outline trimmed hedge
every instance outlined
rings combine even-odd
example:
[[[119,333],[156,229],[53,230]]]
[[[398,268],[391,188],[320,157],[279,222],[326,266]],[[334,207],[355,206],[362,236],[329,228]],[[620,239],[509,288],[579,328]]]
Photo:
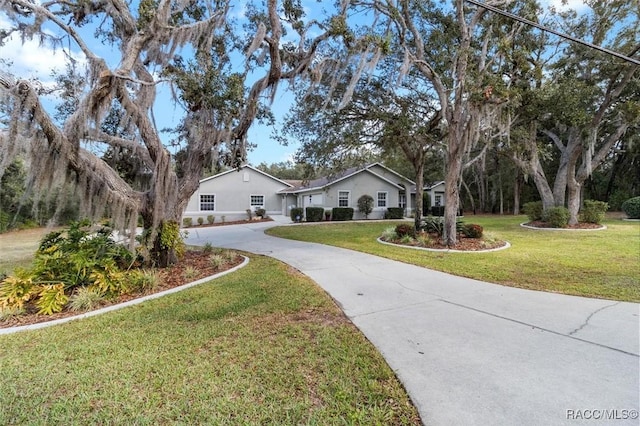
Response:
[[[353,218],[354,213],[354,209],[350,207],[336,207],[332,209],[332,220],[335,221],[345,221],[352,220]]]
[[[290,215],[291,219],[295,222],[300,222],[303,220],[304,216],[304,212],[303,208],[297,207],[293,208],[291,208]]]
[[[305,211],[306,213],[306,221],[309,222],[319,222],[323,220],[324,214],[324,208],[322,207],[306,207]]]
[[[605,202],[593,200],[585,200],[582,211],[580,213],[580,221],[588,223],[601,224],[605,217],[605,214],[608,208],[608,204]]]
[[[565,207],[553,207],[544,212],[543,221],[549,224],[554,228],[562,228],[567,227],[570,215],[569,210]]]
[[[623,203],[621,207],[623,211],[624,211],[628,218],[633,219],[640,219],[640,196],[634,197],[627,200]]]
[[[398,207],[389,207],[386,212],[384,216],[385,219],[403,219],[404,217],[404,208]]]
[[[433,216],[442,217],[444,216],[445,206],[432,206],[431,209],[431,215]]]
[[[542,201],[537,201],[533,202],[528,202],[523,205],[523,211],[528,217],[530,221],[538,221],[542,220],[544,211],[543,209],[543,205]]]

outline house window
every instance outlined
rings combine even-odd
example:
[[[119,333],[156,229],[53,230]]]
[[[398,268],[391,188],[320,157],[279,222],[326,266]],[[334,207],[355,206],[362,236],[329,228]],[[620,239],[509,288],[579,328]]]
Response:
[[[387,192],[378,192],[377,195],[377,207],[387,207]]]
[[[264,208],[264,195],[251,195],[250,198],[250,206],[255,209],[256,208]]]
[[[348,191],[339,191],[338,194],[338,207],[348,207],[349,205],[349,200],[350,192]]]
[[[399,193],[399,203],[398,207],[405,209],[406,207],[407,200],[406,199],[406,194],[401,193],[400,195]]]
[[[442,205],[442,195],[435,195],[435,206],[439,207],[440,206]]]
[[[215,209],[215,195],[213,194],[200,194],[200,210],[203,211],[214,211]]]

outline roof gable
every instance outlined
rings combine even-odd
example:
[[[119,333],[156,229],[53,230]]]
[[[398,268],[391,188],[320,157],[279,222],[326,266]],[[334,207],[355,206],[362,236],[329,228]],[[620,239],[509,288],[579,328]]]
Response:
[[[375,166],[380,167],[388,171],[392,174],[415,185],[415,183],[409,179],[390,169],[379,163],[374,163],[361,167],[356,167],[350,168],[336,175],[324,177],[310,181],[305,186],[283,190],[280,192],[298,193],[302,192],[315,191],[351,178],[356,175],[362,173],[368,173],[400,189],[406,189],[396,182],[394,182],[385,177],[380,175],[371,169]]]
[[[248,164],[246,164],[239,167],[240,170],[247,168],[251,170],[269,178],[277,182],[290,188],[293,188],[293,185],[277,178]],[[234,168],[224,172],[202,179],[198,182],[201,184],[208,181],[215,179],[230,173],[239,171],[238,169]]]
[[[380,167],[384,169],[394,175],[411,183],[411,184],[415,185],[415,182],[410,179],[391,169],[378,162],[371,164],[366,168],[370,169],[376,166]]]

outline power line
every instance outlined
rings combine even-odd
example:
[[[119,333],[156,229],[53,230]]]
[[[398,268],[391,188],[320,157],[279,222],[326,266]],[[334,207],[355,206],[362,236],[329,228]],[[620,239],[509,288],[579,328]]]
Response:
[[[465,1],[515,20],[528,25],[533,26],[544,31],[546,31],[558,36],[600,51],[632,63],[636,65],[640,65],[640,60],[626,56],[618,52],[599,46],[590,43],[580,39],[559,32],[547,27],[513,14],[475,0],[463,0]]]

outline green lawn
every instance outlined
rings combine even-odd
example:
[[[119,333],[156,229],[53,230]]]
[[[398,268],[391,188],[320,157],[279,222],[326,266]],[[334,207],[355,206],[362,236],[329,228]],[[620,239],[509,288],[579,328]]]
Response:
[[[214,424],[218,425],[265,424],[421,424],[418,415],[396,377],[375,349],[344,316],[327,295],[312,282],[285,265],[267,257],[251,256],[250,264],[239,271],[198,287],[116,312],[51,328],[0,337],[0,424]]]
[[[273,228],[267,233],[280,237],[327,244],[360,251],[458,275],[510,286],[591,297],[628,301],[640,302],[640,223],[613,219],[604,221],[608,229],[601,231],[563,231],[531,230],[520,227],[520,223],[528,221],[525,216],[467,216],[464,223],[478,223],[484,227],[485,233],[511,243],[512,247],[502,251],[486,253],[442,253],[421,251],[379,244],[376,239],[384,230],[398,222],[370,222],[334,223]]]

